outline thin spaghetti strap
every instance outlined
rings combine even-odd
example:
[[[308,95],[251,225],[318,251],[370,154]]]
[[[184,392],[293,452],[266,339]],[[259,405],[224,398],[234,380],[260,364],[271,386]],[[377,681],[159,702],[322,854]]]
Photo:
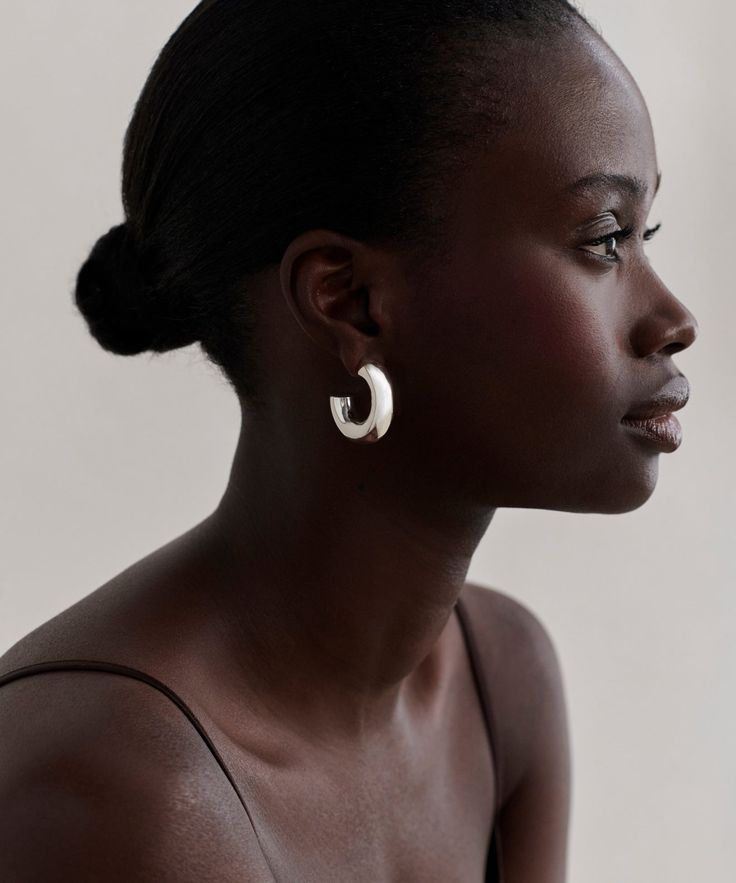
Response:
[[[10,671],[0,676],[0,687],[9,682],[43,672],[66,670],[84,670],[101,671],[137,679],[150,685],[168,697],[188,718],[205,743],[233,788],[246,814],[260,847],[265,860],[275,880],[275,875],[261,842],[251,814],[240,790],[220,754],[205,729],[189,706],[168,686],[154,677],[140,670],[120,664],[93,660],[54,660],[27,665]]]
[[[500,809],[502,790],[501,767],[496,736],[497,729],[489,689],[480,660],[475,637],[467,610],[463,599],[457,598],[456,609],[467,647],[473,675],[480,701],[492,753],[496,783],[495,817]]]
[[[487,681],[482,667],[472,626],[464,601],[458,596],[455,607],[467,650],[469,661],[479,700],[491,750],[495,781],[495,792],[493,830],[488,856],[485,883],[502,883],[503,876],[500,839],[498,835],[496,823],[500,813],[502,792],[501,767],[496,736],[497,729]]]

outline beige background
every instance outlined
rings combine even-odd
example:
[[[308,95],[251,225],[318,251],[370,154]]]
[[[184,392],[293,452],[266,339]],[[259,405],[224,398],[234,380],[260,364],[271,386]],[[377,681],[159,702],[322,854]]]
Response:
[[[736,868],[736,633],[734,544],[734,341],[736,297],[733,288],[736,122],[732,77],[736,8],[725,0],[693,4],[684,0],[588,0],[583,6],[639,81],[653,118],[664,182],[649,220],[664,226],[648,250],[661,276],[696,315],[701,336],[674,361],[690,380],[693,396],[682,416],[685,440],[677,453],[660,456],[660,482],[650,502],[632,514],[582,516],[535,510],[499,510],[473,562],[470,577],[514,595],[533,608],[550,629],[561,656],[567,689],[575,760],[570,869],[571,883],[727,883]],[[194,4],[189,0],[36,0],[32,4],[1,0],[0,54],[2,339],[0,649],[211,512],[225,484],[238,430],[238,409],[226,386],[195,347],[162,357],[119,358],[104,353],[89,337],[70,300],[75,273],[96,238],[121,218],[119,175],[123,132],[147,71],[166,39]]]

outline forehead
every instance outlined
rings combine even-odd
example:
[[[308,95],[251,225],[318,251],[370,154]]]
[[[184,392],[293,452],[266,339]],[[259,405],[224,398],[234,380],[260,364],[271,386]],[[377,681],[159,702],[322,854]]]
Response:
[[[578,28],[530,51],[514,45],[509,50],[505,88],[510,117],[506,130],[490,145],[476,168],[475,187],[488,189],[497,205],[505,198],[514,203],[541,203],[546,199],[578,199],[607,183],[611,187],[622,186],[622,194],[634,199],[653,196],[658,172],[653,132],[645,102],[629,71],[601,38],[586,29]],[[630,182],[617,180],[617,176],[626,176],[639,184],[644,193],[634,193]],[[573,186],[577,181],[594,178],[587,188]]]

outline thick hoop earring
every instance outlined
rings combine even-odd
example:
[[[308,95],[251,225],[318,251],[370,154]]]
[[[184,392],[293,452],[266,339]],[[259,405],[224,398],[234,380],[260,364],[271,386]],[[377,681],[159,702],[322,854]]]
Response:
[[[383,370],[377,364],[366,362],[357,373],[368,383],[371,394],[371,406],[369,414],[365,421],[359,423],[352,419],[351,397],[340,397],[330,396],[331,413],[337,426],[343,435],[349,439],[361,442],[375,442],[385,434],[389,427],[393,414],[393,396],[391,384]]]

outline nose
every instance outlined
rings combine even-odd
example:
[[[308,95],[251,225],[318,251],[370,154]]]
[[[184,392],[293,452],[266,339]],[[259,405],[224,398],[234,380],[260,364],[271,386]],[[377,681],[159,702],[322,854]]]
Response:
[[[672,356],[692,345],[700,331],[697,320],[690,310],[681,302],[674,295],[650,267],[650,279],[642,280],[637,287],[638,299],[645,304],[631,331],[630,340],[633,349],[639,357],[660,353]],[[643,290],[646,296],[641,297]]]

